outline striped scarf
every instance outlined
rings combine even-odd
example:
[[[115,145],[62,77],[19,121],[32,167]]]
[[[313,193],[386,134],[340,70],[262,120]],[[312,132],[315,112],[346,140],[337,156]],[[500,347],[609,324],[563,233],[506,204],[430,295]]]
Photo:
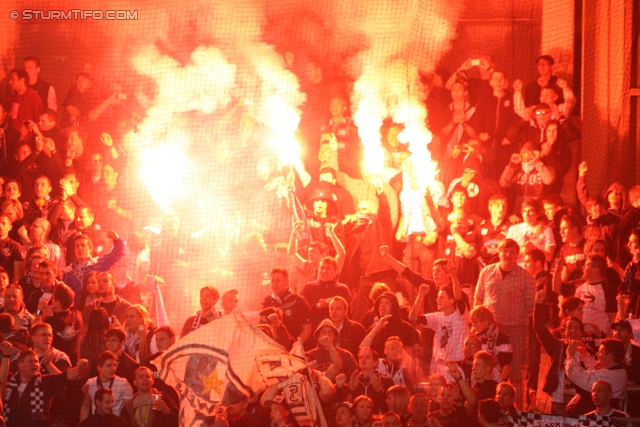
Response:
[[[41,389],[42,381],[40,374],[32,381],[34,385],[33,389],[30,393],[31,418],[29,419],[35,420],[39,419],[44,420],[44,408],[45,402],[44,397],[44,393]],[[4,410],[3,414],[6,423],[8,423],[11,411],[10,404],[12,394],[17,391],[17,390],[20,385],[20,374],[16,373],[7,381],[4,399]],[[24,392],[28,391],[31,382],[29,382]]]

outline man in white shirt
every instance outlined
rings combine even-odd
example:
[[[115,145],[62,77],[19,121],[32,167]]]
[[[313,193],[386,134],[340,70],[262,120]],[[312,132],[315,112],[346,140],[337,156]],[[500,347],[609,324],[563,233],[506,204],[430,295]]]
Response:
[[[113,413],[119,416],[122,412],[124,401],[133,397],[133,389],[126,379],[114,374],[117,368],[115,355],[109,351],[105,351],[98,355],[95,361],[98,371],[98,376],[88,379],[82,389],[84,393],[84,400],[81,408],[80,417],[80,421],[84,420],[96,409],[94,397],[97,390],[104,388],[112,390],[114,397]]]
[[[584,302],[584,310],[583,321],[586,325],[592,323],[598,326],[604,334],[608,334],[611,325],[615,318],[617,305],[616,298],[617,290],[610,285],[606,279],[606,260],[600,256],[591,256],[586,262],[583,269],[583,282],[576,287],[574,296],[578,298]]]
[[[481,270],[475,292],[475,301],[474,306],[483,305],[489,308],[493,312],[498,329],[506,335],[511,342],[513,350],[513,360],[511,365],[510,380],[517,391],[517,407],[522,408],[525,386],[523,382],[527,375],[528,349],[527,351],[528,321],[529,315],[533,312],[537,283],[533,277],[517,264],[520,246],[513,240],[506,238],[498,245],[499,262],[488,266]]]
[[[518,244],[520,248],[520,252],[518,260],[518,265],[524,268],[524,258],[527,251],[536,248],[542,250],[545,254],[546,261],[550,262],[553,256],[555,250],[556,244],[552,229],[542,223],[539,218],[541,211],[539,203],[534,200],[525,200],[522,204],[522,217],[524,222],[511,226],[507,232],[506,238],[515,240]]]
[[[567,358],[564,366],[567,377],[577,388],[580,398],[570,403],[566,409],[568,415],[579,415],[593,410],[595,406],[591,399],[585,398],[585,394],[589,392],[597,381],[605,381],[611,385],[612,391],[613,406],[618,406],[621,399],[625,396],[627,387],[627,374],[622,363],[625,355],[625,350],[621,341],[615,339],[607,338],[602,340],[597,355],[597,365],[590,357],[581,358],[579,348],[583,345],[581,340],[572,340],[566,350]],[[583,367],[582,363],[588,366]]]
[[[441,288],[436,299],[438,312],[423,315],[427,321],[423,326],[435,331],[433,346],[430,373],[447,374],[445,360],[463,360],[463,343],[469,332],[469,315],[458,280],[453,280],[453,286]],[[428,285],[424,284],[419,287],[419,294],[415,304],[423,304],[423,298],[431,291],[436,291]]]

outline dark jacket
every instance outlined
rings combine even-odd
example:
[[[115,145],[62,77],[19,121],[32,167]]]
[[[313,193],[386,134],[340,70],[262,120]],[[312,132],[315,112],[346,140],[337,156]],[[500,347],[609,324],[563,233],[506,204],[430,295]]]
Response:
[[[403,320],[400,316],[400,308],[396,295],[390,292],[385,292],[375,301],[374,309],[377,317],[380,318],[379,308],[381,299],[385,298],[390,300],[392,304],[392,310],[391,317],[387,326],[380,330],[373,340],[372,348],[377,351],[379,355],[384,354],[385,345],[387,340],[390,336],[399,336],[404,346],[412,346],[420,342],[420,334],[411,324]],[[372,325],[367,332],[368,334],[375,325]]]
[[[326,300],[326,299],[338,296],[344,297],[348,304],[351,305],[351,293],[349,289],[346,285],[337,282],[337,276],[336,281],[330,282],[323,282],[319,280],[309,282],[305,285],[300,293],[309,303],[311,311],[311,318],[312,326],[315,330],[323,319],[329,318],[329,313],[328,308],[317,308],[317,304],[320,299]]]
[[[538,339],[545,350],[551,358],[552,363],[545,379],[545,382],[542,390],[546,393],[550,395],[556,390],[559,384],[558,375],[559,370],[563,369],[567,345],[562,341],[554,337],[546,326],[549,320],[549,311],[545,304],[536,304],[534,310],[534,330]]]
[[[377,195],[378,199],[378,210],[377,215],[361,224],[348,223],[345,228],[347,252],[345,262],[343,269],[344,272],[355,271],[359,273],[358,276],[370,276],[371,274],[392,269],[386,263],[380,253],[379,247],[384,245],[389,246],[391,244],[393,229],[391,218],[390,206],[386,195],[382,193]],[[349,275],[355,285],[358,283],[357,278],[353,275]],[[354,264],[358,261],[358,265]]]
[[[366,332],[363,326],[359,323],[346,318],[345,318],[339,337],[339,347],[350,352],[355,357],[357,357],[360,344],[366,335]]]
[[[617,261],[620,266],[627,265],[631,260],[631,256],[626,247],[630,235],[632,230],[640,226],[640,209],[630,206],[625,210],[620,219],[617,238],[618,243],[617,247],[618,249],[617,254]]]
[[[628,344],[631,346],[631,365],[624,365],[627,372],[628,381],[640,386],[640,347],[632,344]]]
[[[339,373],[344,373],[349,379],[351,375],[358,367],[355,357],[350,352],[340,348],[335,348],[342,362],[342,367]],[[331,364],[330,355],[328,350],[318,344],[318,346],[309,352],[315,359],[319,370],[325,372]],[[335,342],[339,341],[341,334],[330,319],[324,319],[317,328],[314,334],[317,342],[320,330],[325,327],[330,327],[334,330],[335,336]]]
[[[113,414],[106,415],[104,416],[96,414],[92,414],[83,421],[78,424],[78,427],[129,427],[129,425],[124,418]]]

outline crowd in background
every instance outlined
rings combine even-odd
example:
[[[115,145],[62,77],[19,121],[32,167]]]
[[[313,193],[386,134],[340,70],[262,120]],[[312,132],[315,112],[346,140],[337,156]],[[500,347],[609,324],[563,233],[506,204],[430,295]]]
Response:
[[[398,138],[404,127],[387,119],[383,126],[384,169],[373,176],[361,167],[365,152],[349,112],[350,82],[339,78],[328,79],[316,63],[306,63],[300,77],[306,98],[299,129],[304,157],[278,169],[269,156],[238,157],[253,146],[255,121],[247,111],[239,112],[236,154],[220,146],[221,165],[249,161],[257,180],[229,184],[260,203],[262,211],[242,234],[242,258],[233,271],[268,263],[263,283],[252,284],[263,303],[250,307],[259,314],[258,328],[289,350],[299,338],[313,367],[313,381],[329,426],[486,426],[503,425],[525,409],[571,415],[592,414],[622,417],[640,412],[626,390],[640,381],[640,348],[634,340],[640,301],[640,185],[628,189],[614,182],[603,195],[588,194],[589,165],[573,165],[571,146],[581,136],[572,111],[578,101],[567,82],[553,75],[554,58],[544,54],[535,61],[539,78],[526,84],[497,69],[489,55],[467,60],[454,74],[440,68],[424,78],[425,101],[433,140],[427,147],[440,172],[426,187],[420,182],[421,160]],[[77,425],[177,426],[180,395],[156,376],[153,361],[181,337],[233,311],[247,295],[223,285],[222,275],[199,289],[200,310],[187,318],[188,305],[180,297],[192,258],[177,215],[166,216],[160,235],[142,227],[148,219],[138,209],[141,188],[121,184],[129,161],[122,136],[138,124],[144,113],[144,96],[125,94],[116,82],[97,90],[88,64],[59,106],[54,88],[40,78],[40,60],[31,56],[9,74],[11,93],[0,108],[1,176],[3,190],[0,211],[0,283],[3,300],[0,317],[4,419],[8,426]],[[296,424],[290,408],[275,388],[241,403],[221,409],[211,425],[283,427]],[[157,306],[158,290],[170,296],[166,310],[180,336],[169,326],[157,326],[165,316]],[[577,168],[576,204],[566,203],[560,195],[575,191],[564,186]],[[546,408],[537,408],[541,393],[548,396]]]

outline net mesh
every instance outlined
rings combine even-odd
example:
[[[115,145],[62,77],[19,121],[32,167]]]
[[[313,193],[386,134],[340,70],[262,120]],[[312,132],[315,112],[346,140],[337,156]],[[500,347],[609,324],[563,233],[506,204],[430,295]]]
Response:
[[[22,66],[22,59],[30,54],[41,59],[41,78],[55,87],[60,127],[70,126],[65,104],[79,72],[88,72],[93,80],[85,101],[87,111],[119,92],[127,97],[111,104],[94,120],[82,116],[79,125],[87,130],[86,152],[100,151],[118,170],[117,185],[123,195],[117,202],[132,213],[131,221],[117,222],[123,236],[146,228],[166,234],[169,214],[179,226],[180,248],[189,266],[170,268],[176,277],[166,278],[174,304],[186,307],[181,317],[197,308],[197,298],[190,297],[205,283],[216,283],[222,291],[241,288],[240,306],[253,311],[267,290],[258,285],[271,265],[289,263],[284,254],[291,227],[291,215],[279,215],[278,200],[269,200],[264,188],[298,153],[312,177],[318,175],[321,128],[330,121],[329,99],[337,94],[347,99],[347,114],[355,116],[359,101],[372,101],[360,108],[362,127],[378,127],[396,112],[383,104],[404,97],[419,104],[431,96],[431,122],[442,121],[447,115],[432,89],[434,77],[446,80],[466,59],[490,53],[508,78],[530,82],[536,77],[535,60],[543,50],[543,12],[541,3],[521,2],[484,5],[460,1],[437,4],[425,1],[323,2],[236,2],[199,3],[177,6],[171,2],[78,4],[38,2],[27,9],[17,3],[4,8],[21,12],[6,40],[7,67]],[[572,39],[561,33],[544,52],[556,56],[556,75],[572,77]],[[94,11],[83,20],[80,10],[119,11],[129,11],[123,20],[93,20]],[[114,162],[99,138],[104,131],[111,135],[121,156]],[[72,19],[50,19],[57,10],[75,13]],[[97,222],[107,231],[109,222],[98,215]],[[266,256],[260,246],[263,239],[268,246]],[[476,66],[468,75],[478,78]],[[152,262],[161,254],[155,250]]]
[[[561,190],[566,202],[575,202],[575,168],[579,158],[590,161],[589,187],[595,195],[618,177],[628,186],[632,181],[613,166],[633,167],[633,150],[624,144],[628,93],[622,90],[629,77],[629,68],[612,66],[624,51],[611,49],[609,68],[603,68],[594,46],[599,43],[624,44],[624,37],[612,27],[617,18],[625,19],[624,2],[586,2],[588,8],[607,8],[608,24],[574,25],[574,1],[527,1],[329,0],[249,0],[174,2],[155,0],[134,2],[44,1],[2,3],[1,10],[8,28],[0,38],[4,70],[23,66],[23,57],[36,56],[41,62],[40,78],[55,87],[58,128],[81,128],[82,147],[68,143],[66,136],[54,142],[62,159],[75,157],[72,164],[80,182],[77,195],[94,210],[96,223],[105,231],[114,229],[128,241],[128,255],[116,270],[118,286],[134,285],[137,291],[123,294],[136,299],[139,292],[158,323],[154,285],[143,280],[148,271],[164,280],[160,286],[169,322],[177,331],[199,308],[199,291],[203,285],[214,285],[220,293],[238,289],[240,309],[255,315],[263,298],[271,293],[268,271],[277,264],[289,268],[293,290],[300,290],[306,276],[287,253],[293,224],[314,209],[308,202],[326,157],[322,143],[336,133],[340,144],[363,145],[356,151],[340,150],[339,168],[366,183],[372,170],[393,187],[400,169],[382,150],[390,121],[405,125],[399,139],[420,157],[428,182],[434,178],[432,155],[421,150],[451,119],[449,94],[442,87],[453,73],[468,67],[467,78],[479,80],[482,55],[492,55],[495,70],[502,70],[510,83],[519,78],[525,85],[538,77],[536,58],[545,53],[555,58],[554,74],[569,82],[579,101],[569,120],[580,129],[580,110],[587,101],[604,105],[604,91],[610,97],[607,112],[587,110],[590,118],[583,131],[606,145],[570,143],[572,167]],[[342,108],[353,121],[342,127],[331,126],[332,108]],[[61,170],[50,172],[54,197],[60,197]],[[32,198],[33,176],[22,181],[24,203]],[[5,157],[4,175],[10,175],[16,162],[11,151]],[[297,247],[304,258],[309,236],[302,230]],[[391,216],[395,226],[398,220],[397,199]],[[91,179],[102,168],[101,184]],[[353,194],[355,206],[367,197]],[[573,67],[585,63],[584,76]],[[4,100],[9,99],[10,85],[5,86]],[[363,158],[371,170],[359,169]],[[329,104],[336,97],[344,104]]]

